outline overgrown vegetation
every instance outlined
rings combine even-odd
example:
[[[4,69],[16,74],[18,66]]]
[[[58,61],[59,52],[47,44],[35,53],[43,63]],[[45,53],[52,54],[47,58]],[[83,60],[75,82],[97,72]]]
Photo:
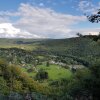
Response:
[[[82,36],[80,37],[73,38],[67,39],[61,39],[51,40],[53,39],[45,40],[34,40],[36,41],[30,40],[13,40],[7,39],[2,40],[1,38],[2,43],[0,43],[0,54],[0,92],[1,96],[0,97],[4,100],[8,99],[13,100],[25,100],[25,98],[31,98],[37,100],[90,100],[99,100],[100,96],[99,94],[100,92],[100,41],[98,38],[95,42],[94,40],[97,36]],[[3,47],[1,44],[6,44],[9,40],[10,49],[4,45]],[[16,46],[22,46],[23,43],[25,47],[26,48],[20,48]],[[28,48],[29,46],[30,44],[30,48]],[[11,46],[14,45],[15,43],[15,46]]]

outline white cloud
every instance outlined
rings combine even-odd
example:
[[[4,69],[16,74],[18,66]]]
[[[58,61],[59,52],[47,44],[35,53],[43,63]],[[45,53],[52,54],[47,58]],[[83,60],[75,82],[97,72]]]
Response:
[[[100,31],[100,28],[89,28],[85,29],[75,29],[70,32],[73,33],[71,37],[75,37],[76,35],[76,33],[81,33],[83,35],[91,35],[89,34],[94,35],[98,35]]]
[[[66,36],[67,38],[67,35],[70,31],[70,29],[71,31],[70,26],[76,24],[81,21],[85,21],[86,20],[85,17],[81,16],[75,16],[67,14],[63,14],[55,12],[55,11],[48,8],[44,8],[34,7],[28,4],[21,4],[21,5],[18,11],[19,12],[21,17],[20,20],[17,21],[15,25],[17,27],[22,29],[26,29],[28,32],[38,34],[36,35],[47,37],[54,37],[58,38],[59,36],[64,37]]]
[[[79,30],[82,34],[87,35],[87,34],[90,35],[88,34],[94,35],[98,35],[100,31],[100,28],[96,28],[92,29],[86,29],[82,30],[84,29]]]
[[[19,8],[18,11],[14,12],[5,11],[7,12],[2,11],[1,10],[0,15],[8,17],[8,18],[13,17],[19,17],[19,19],[16,19],[18,20],[9,25],[6,23],[9,27],[10,26],[9,30],[5,31],[4,32],[4,28],[1,28],[1,31],[0,36],[2,36],[6,35],[8,38],[8,36],[15,37],[29,37],[42,38],[46,37],[51,38],[65,38],[73,36],[73,34],[69,34],[72,32],[71,26],[83,21],[86,21],[86,18],[83,16],[75,16],[67,14],[58,13],[51,9],[47,8],[35,7],[29,4],[24,4],[22,3]],[[2,35],[1,34],[3,33],[2,32],[6,34]],[[18,32],[16,31],[20,30],[20,32]],[[8,27],[5,28],[8,29]]]
[[[31,33],[24,31],[19,30],[21,29],[16,28],[10,23],[3,23],[1,24],[0,25],[0,38],[40,38],[40,37],[34,34],[29,34]]]

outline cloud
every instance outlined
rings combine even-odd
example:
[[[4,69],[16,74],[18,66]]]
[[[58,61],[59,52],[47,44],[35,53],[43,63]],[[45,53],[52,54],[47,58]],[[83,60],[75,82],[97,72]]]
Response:
[[[74,16],[69,14],[62,14],[62,13],[57,13],[57,12],[49,8],[41,8],[41,7],[35,7],[29,4],[25,4],[23,3],[20,6],[16,12],[9,12],[9,11],[7,11],[5,12],[5,11],[0,12],[0,15],[8,17],[9,20],[12,17],[14,18],[14,17],[20,17],[16,21],[13,22],[11,21],[11,24],[10,24],[10,30],[12,30],[12,33],[11,34],[8,31],[6,31],[7,34],[12,37],[16,37],[17,36],[17,37],[41,37],[41,38],[47,37],[47,38],[65,38],[66,37],[67,38],[67,37],[73,36],[71,34],[68,34],[72,32],[71,26],[83,21],[86,21],[86,18],[84,16]],[[20,30],[20,32],[17,32],[13,30],[13,28],[15,28],[15,30],[18,29]],[[11,27],[13,27],[12,29]],[[13,35],[10,35],[13,34]],[[2,25],[2,24],[1,24]],[[8,25],[8,24],[7,24]],[[4,32],[3,32],[4,33]]]
[[[38,36],[33,34],[29,34],[31,33],[24,31],[19,30],[21,29],[16,28],[10,23],[3,23],[1,24],[0,25],[0,38],[41,38]]]
[[[55,36],[57,39],[60,35],[62,37],[67,36],[67,35],[70,31],[70,29],[71,31],[70,26],[76,24],[81,21],[85,21],[86,20],[85,17],[81,16],[75,16],[67,14],[64,14],[58,13],[53,10],[48,8],[44,8],[34,7],[28,4],[21,4],[21,5],[18,11],[19,12],[21,17],[20,20],[17,21],[15,25],[17,27],[22,29],[26,29],[28,32],[36,34],[40,36],[48,37],[52,37],[51,38]]]
[[[81,2],[80,0],[78,7],[79,5],[79,10],[80,10],[84,13],[88,13],[95,14],[96,13],[99,8],[100,10],[100,3],[99,1],[97,5],[95,5],[91,2],[93,1],[82,0]]]
[[[82,30],[84,29],[79,30],[82,34],[87,35],[87,34],[90,35],[88,34],[94,35],[98,35],[100,31],[100,28],[96,28],[92,29],[86,29]]]
[[[10,22],[9,18],[5,16],[0,16],[0,23],[6,23]]]
[[[91,35],[89,34],[94,35],[98,35],[100,31],[100,28],[94,28],[90,29],[92,28],[89,28],[85,29],[75,29],[70,32],[73,33],[71,37],[75,37],[76,35],[76,33],[81,33],[83,35]]]

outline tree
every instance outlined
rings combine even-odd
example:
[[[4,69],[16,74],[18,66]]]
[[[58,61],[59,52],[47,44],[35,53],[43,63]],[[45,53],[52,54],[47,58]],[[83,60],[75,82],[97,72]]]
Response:
[[[91,71],[89,69],[85,68],[83,69],[78,69],[75,74],[74,78],[68,83],[67,87],[66,91],[67,89],[67,94],[68,92],[70,96],[71,95],[73,98],[73,100],[92,100],[94,99],[89,99],[91,95],[91,89],[90,91],[91,87],[91,81],[92,83],[91,79],[92,81]]]
[[[5,81],[4,78],[0,77],[0,93],[7,94],[9,93],[9,87],[7,85],[6,79]]]
[[[23,85],[21,81],[15,80],[13,80],[13,84],[12,88],[13,86],[13,91],[18,93],[21,92],[22,92]]]
[[[5,70],[7,66],[7,61],[4,59],[0,59],[0,68],[2,72],[5,71]]]
[[[36,75],[36,79],[39,80],[49,79],[48,78],[48,72],[47,72],[42,69],[40,70],[39,71]]]
[[[75,34],[80,37],[84,36],[80,33]]]
[[[99,34],[93,38],[94,41],[98,41],[100,38],[100,31]]]
[[[97,10],[99,11],[95,14],[89,15],[87,17],[90,22],[95,23],[99,23],[100,21],[100,9]]]
[[[47,67],[51,66],[50,65],[49,61],[47,61],[46,64]]]

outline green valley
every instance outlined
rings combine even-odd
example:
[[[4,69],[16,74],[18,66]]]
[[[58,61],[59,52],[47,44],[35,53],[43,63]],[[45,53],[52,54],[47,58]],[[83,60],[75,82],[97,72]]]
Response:
[[[98,93],[99,89],[99,79],[99,75],[100,49],[100,41],[94,41],[95,36],[83,36],[85,37],[80,37],[65,39],[41,39],[37,40],[31,39],[0,39],[0,82],[3,84],[0,84],[0,91],[2,95],[1,98],[7,97],[12,95],[13,100],[15,100],[16,96],[21,98],[16,100],[23,100],[24,96],[23,95],[27,94],[29,95],[36,100],[76,100],[74,99],[78,97],[76,96],[78,95],[83,98],[90,98],[88,97],[93,95],[91,95],[92,92],[96,96],[100,97]],[[98,85],[98,89],[97,90],[94,86],[92,89],[91,86],[95,85],[96,84]],[[86,93],[87,97],[85,96],[84,92],[88,92]],[[88,81],[93,83],[91,85]],[[98,82],[97,83],[92,82],[92,81]],[[4,84],[3,86],[1,85]],[[75,92],[78,91],[77,93]],[[94,96],[92,97],[95,98]]]

